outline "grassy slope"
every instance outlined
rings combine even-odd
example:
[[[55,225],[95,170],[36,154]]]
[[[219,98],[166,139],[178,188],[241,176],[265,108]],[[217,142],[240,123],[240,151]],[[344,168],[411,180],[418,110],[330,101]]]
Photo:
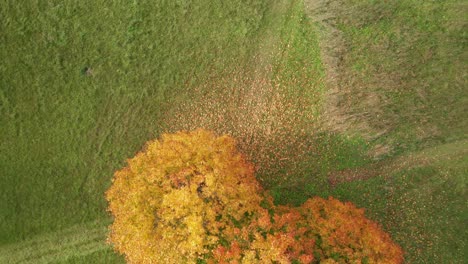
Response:
[[[255,47],[253,40],[267,6],[263,1],[251,1],[247,4],[240,1],[232,1],[216,4],[211,1],[184,2],[162,1],[156,4],[152,2],[121,2],[94,1],[92,5],[86,2],[58,1],[37,2],[29,1],[19,4],[13,1],[3,1],[0,8],[1,29],[0,102],[0,148],[1,200],[0,243],[5,244],[25,239],[38,234],[98,219],[107,219],[103,194],[110,182],[112,172],[139,149],[145,141],[158,135],[161,129],[158,121],[162,112],[180,97],[187,98],[183,93],[186,87],[200,82],[210,73],[221,71],[235,64],[242,65],[250,56],[251,49]]]

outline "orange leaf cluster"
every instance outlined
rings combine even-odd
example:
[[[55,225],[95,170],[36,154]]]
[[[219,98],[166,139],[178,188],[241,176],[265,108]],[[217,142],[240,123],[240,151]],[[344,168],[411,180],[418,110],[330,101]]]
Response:
[[[320,244],[316,248],[316,253],[321,259],[327,263],[403,263],[403,253],[400,247],[393,242],[388,234],[383,231],[377,223],[372,221],[365,217],[364,210],[355,207],[352,203],[348,202],[344,203],[331,197],[327,200],[319,197],[315,197],[306,201],[299,209],[301,213],[308,225],[312,233],[320,240]]]
[[[237,151],[235,141],[229,136],[216,137],[212,132],[201,130],[180,133],[162,135],[162,139],[149,142],[144,150],[128,161],[128,166],[115,173],[111,187],[106,193],[110,211],[114,218],[109,239],[116,250],[124,255],[129,263],[314,263],[326,261],[330,263],[402,263],[402,250],[390,240],[389,235],[380,230],[377,224],[365,218],[363,210],[355,208],[352,204],[330,199],[312,198],[299,208],[273,205],[271,196],[263,190],[255,178],[253,166]]]

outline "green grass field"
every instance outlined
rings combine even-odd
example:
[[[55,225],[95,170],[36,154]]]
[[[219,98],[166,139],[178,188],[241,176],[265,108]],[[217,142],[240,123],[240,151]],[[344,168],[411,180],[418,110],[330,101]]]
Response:
[[[107,227],[111,222],[104,196],[113,174],[148,141],[164,132],[201,127],[232,135],[238,139],[240,147],[258,166],[258,178],[279,203],[299,204],[314,195],[333,196],[365,208],[369,217],[379,222],[405,250],[407,263],[463,263],[466,258],[468,235],[464,224],[468,221],[466,179],[468,174],[466,113],[468,102],[466,90],[467,54],[467,4],[460,0],[434,1],[411,0],[383,1],[360,0],[344,1],[279,0],[183,1],[28,1],[20,2],[1,0],[0,5],[0,186],[0,263],[124,263],[123,258],[115,254],[105,242]],[[338,73],[339,101],[336,106],[342,126],[335,128],[321,125],[331,117],[325,108],[329,106],[330,71]],[[342,42],[337,53],[339,64],[329,66],[325,47],[334,45],[333,38],[327,37],[326,23],[330,23]],[[318,5],[325,11],[310,12],[309,7]],[[334,15],[326,19],[317,19],[321,12]]]

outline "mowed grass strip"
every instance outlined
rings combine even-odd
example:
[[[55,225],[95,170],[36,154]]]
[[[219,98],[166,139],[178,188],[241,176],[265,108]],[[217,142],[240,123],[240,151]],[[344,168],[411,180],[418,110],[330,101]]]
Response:
[[[2,183],[0,187],[0,244],[10,243],[32,237],[41,233],[62,229],[75,224],[107,218],[103,194],[109,185],[113,172],[124,164],[126,158],[133,156],[147,140],[157,137],[161,131],[160,118],[177,100],[190,100],[189,88],[206,79],[208,75],[245,62],[257,44],[253,39],[262,21],[263,14],[268,7],[267,1],[232,1],[224,2],[202,1],[117,1],[111,2],[98,0],[93,2],[59,1],[28,1],[24,2],[4,1],[0,8],[0,55],[2,59],[0,63],[0,172]]]
[[[61,259],[74,258],[91,254],[95,252],[109,249],[111,247],[106,244],[105,240],[108,232],[107,227],[97,222],[93,222],[82,225],[74,226],[63,230],[45,234],[21,242],[0,246],[0,262],[5,263],[50,263]]]
[[[78,255],[67,257],[67,258],[55,261],[54,263],[67,264],[79,264],[100,263],[108,263],[117,264],[121,263],[122,264],[126,263],[124,257],[116,254],[111,248],[101,250],[85,255]]]

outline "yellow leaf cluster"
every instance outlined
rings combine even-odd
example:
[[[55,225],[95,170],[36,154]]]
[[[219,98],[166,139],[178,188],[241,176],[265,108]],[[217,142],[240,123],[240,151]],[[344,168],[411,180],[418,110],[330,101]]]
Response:
[[[125,255],[128,262],[133,263],[190,263],[200,258],[216,246],[223,230],[234,226],[234,222],[241,222],[259,209],[261,200],[261,188],[254,176],[253,166],[237,151],[235,141],[228,136],[216,137],[212,132],[198,130],[191,132],[183,132],[163,135],[162,139],[148,142],[144,150],[128,161],[128,166],[115,173],[112,185],[106,193],[106,197],[109,202],[109,210],[114,217],[109,239],[117,251]]]

